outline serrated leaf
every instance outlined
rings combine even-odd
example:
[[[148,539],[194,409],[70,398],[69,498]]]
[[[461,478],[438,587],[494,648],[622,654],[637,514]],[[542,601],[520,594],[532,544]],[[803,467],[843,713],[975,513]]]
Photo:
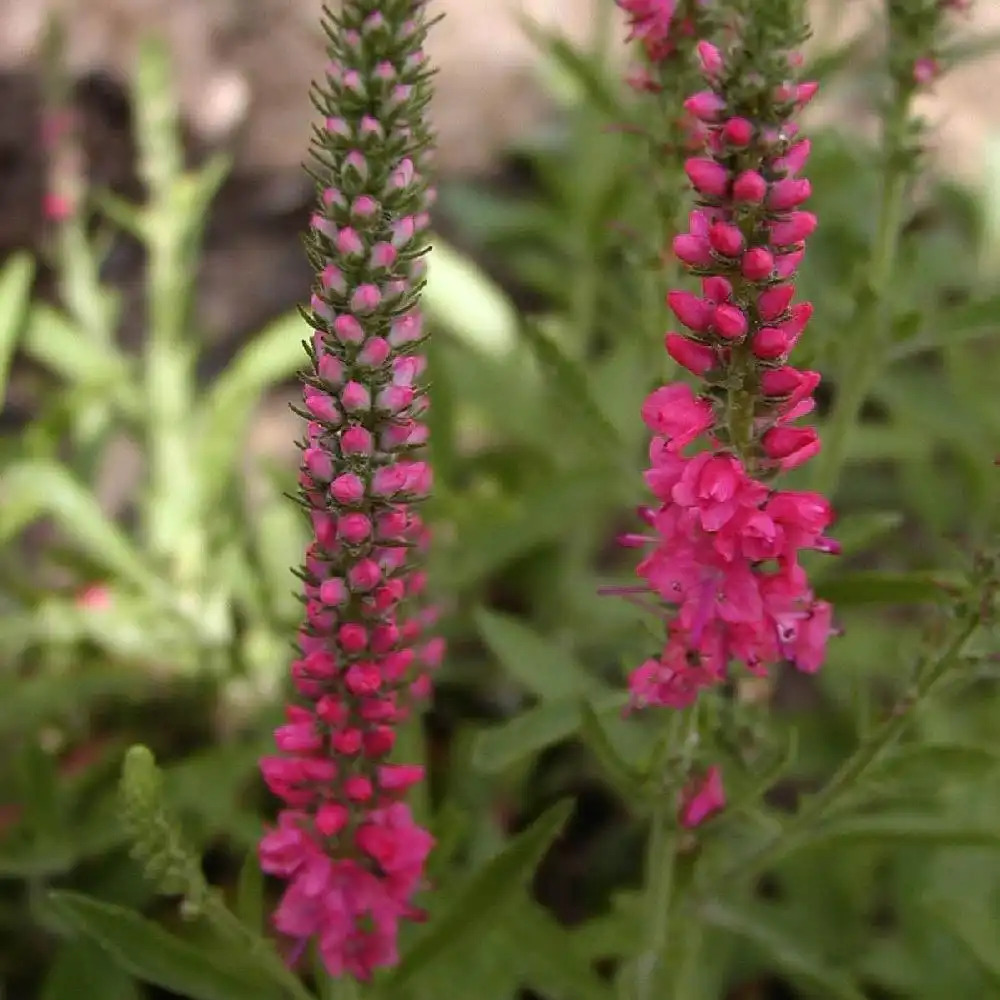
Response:
[[[408,950],[399,965],[386,981],[386,995],[391,996],[418,977],[423,970],[429,968],[443,955],[462,947],[465,942],[476,937],[489,926],[496,912],[510,901],[523,887],[566,822],[572,809],[572,802],[560,802],[545,812],[529,828],[512,839],[500,854],[490,861],[457,891],[447,906],[431,923],[426,933],[420,936]]]
[[[752,944],[766,960],[792,980],[833,1000],[866,1000],[865,996],[846,973],[832,966],[822,957],[811,952],[802,942],[799,937],[770,919],[764,907],[757,906],[744,910],[716,902],[701,909],[702,919],[711,926],[734,934]]]
[[[105,515],[93,494],[73,477],[63,465],[42,460],[26,460],[9,466],[0,477],[0,542],[8,540],[26,525],[41,517],[50,517],[55,520],[71,542],[97,565],[103,567],[113,576],[121,576],[151,595],[162,596],[164,587],[125,534]]]
[[[168,933],[152,922],[129,910],[70,892],[50,892],[45,906],[64,928],[75,936],[93,941],[129,973],[144,981],[195,1000],[282,1000],[283,991],[261,979],[259,974],[238,965],[226,963],[213,949],[195,947]]]
[[[499,774],[523,760],[556,743],[574,736],[581,728],[583,701],[577,697],[547,701],[526,710],[505,722],[478,733],[473,747],[473,766],[484,774]],[[621,710],[627,702],[627,696],[616,691],[595,698],[595,709],[600,712]]]
[[[825,599],[840,607],[873,604],[905,604],[936,603],[946,600],[949,596],[948,591],[959,582],[957,578],[944,573],[923,572],[899,573],[872,571],[840,574],[817,585],[817,593]]]
[[[598,682],[589,676],[584,668],[563,648],[547,640],[512,616],[480,608],[475,613],[476,625],[485,643],[507,673],[533,694],[541,699],[555,700],[575,697],[599,687]]]
[[[24,253],[18,253],[9,258],[0,274],[0,409],[4,404],[10,367],[18,338],[21,332],[28,307],[35,268],[32,258]]]

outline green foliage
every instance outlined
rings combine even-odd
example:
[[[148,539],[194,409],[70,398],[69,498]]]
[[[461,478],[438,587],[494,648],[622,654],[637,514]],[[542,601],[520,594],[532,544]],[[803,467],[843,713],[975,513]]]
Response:
[[[435,835],[425,924],[404,932],[399,966],[359,992],[383,1000],[429,1000],[458,993],[473,1000],[515,1000],[526,989],[544,1000],[616,1000],[650,935],[640,859],[650,815],[672,842],[669,987],[683,1000],[762,996],[773,978],[797,996],[858,999],[882,990],[906,1000],[993,996],[1000,978],[992,944],[1000,938],[1000,757],[995,746],[999,642],[988,577],[968,575],[969,551],[984,549],[996,509],[998,276],[989,200],[927,171],[918,190],[896,184],[894,153],[836,125],[816,130],[809,172],[820,222],[798,288],[817,308],[801,350],[833,391],[820,399],[818,422],[832,458],[794,485],[834,491],[843,556],[811,558],[808,571],[845,630],[817,678],[779,674],[763,700],[740,674],[724,697],[703,700],[668,743],[661,714],[629,714],[622,678],[662,642],[662,622],[627,600],[600,592],[633,585],[636,553],[617,549],[615,534],[635,528],[648,440],[638,410],[646,391],[675,374],[662,349],[666,287],[694,287],[655,261],[676,220],[663,214],[679,184],[639,137],[609,125],[660,133],[663,109],[624,88],[611,61],[530,24],[563,104],[559,126],[520,141],[516,193],[444,177],[440,205],[452,242],[434,238],[424,299],[432,337],[433,581],[450,645],[429,733],[412,726],[405,750],[427,762],[430,780],[418,808]],[[288,646],[301,611],[290,566],[300,560],[308,528],[283,494],[294,488],[294,453],[266,468],[247,447],[257,412],[301,367],[308,329],[297,314],[279,317],[242,343],[221,373],[195,378],[205,341],[193,303],[202,232],[226,164],[186,165],[164,49],[145,48],[134,88],[143,205],[94,191],[95,216],[67,221],[56,241],[57,305],[32,300],[33,262],[19,254],[0,268],[0,398],[30,361],[35,417],[0,453],[0,981],[14,981],[29,961],[43,1000],[144,1000],[147,983],[198,1000],[305,998],[312,995],[263,935],[276,897],[258,867],[254,846],[266,817],[255,771],[278,719]],[[105,281],[103,225],[128,233],[146,252],[144,337],[137,356],[117,344],[122,296]],[[875,94],[887,83],[867,29],[834,50],[821,43],[808,70],[833,90],[850,74]],[[674,828],[679,782],[710,762],[723,765],[727,809],[694,832]],[[124,440],[140,456],[117,510],[102,486]],[[996,45],[988,38],[943,43],[941,54],[961,59]],[[319,977],[315,992],[340,999],[342,985]],[[896,154],[912,154],[906,129],[891,136]],[[184,904],[153,908],[153,889]],[[113,783],[125,750],[119,804]]]

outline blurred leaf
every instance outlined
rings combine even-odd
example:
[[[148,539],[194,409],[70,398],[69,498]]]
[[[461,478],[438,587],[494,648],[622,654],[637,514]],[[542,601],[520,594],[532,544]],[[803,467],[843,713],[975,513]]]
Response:
[[[42,303],[34,307],[29,319],[25,340],[25,349],[29,355],[72,385],[81,384],[111,393],[120,401],[134,402],[137,387],[132,383],[129,364],[113,345],[98,343],[84,336],[81,330],[63,314]]]
[[[978,300],[935,314],[932,329],[925,333],[914,336],[895,345],[889,350],[888,359],[895,362],[929,351],[937,350],[995,334],[1000,328],[1000,295],[986,300]]]
[[[940,602],[948,598],[950,589],[961,582],[956,577],[943,573],[924,572],[896,573],[873,571],[860,571],[838,575],[834,578],[820,582],[816,589],[821,597],[841,607],[870,604],[896,603],[901,604],[914,604]]]
[[[256,850],[249,850],[246,855],[240,874],[237,891],[236,912],[242,924],[257,935],[262,934],[264,910],[264,881],[259,857]]]
[[[547,395],[557,407],[560,413],[566,413],[591,448],[605,450],[612,456],[622,455],[622,440],[596,399],[591,382],[584,365],[567,353],[560,343],[537,322],[526,320],[520,326],[522,334],[540,364]]]
[[[421,298],[428,320],[481,351],[494,356],[508,355],[515,349],[517,338],[517,313],[506,295],[471,259],[463,255],[436,235],[432,239],[432,249],[428,257],[427,282]]]
[[[941,53],[941,59],[947,63],[957,63],[975,60],[990,55],[1000,50],[1000,32],[994,31],[976,31],[975,34],[943,46]]]
[[[6,398],[7,384],[11,363],[28,306],[35,269],[34,262],[26,253],[18,253],[9,258],[0,275],[0,409]]]
[[[105,516],[93,494],[75,479],[65,467],[51,462],[26,460],[9,466],[0,477],[0,542],[6,541],[30,523],[42,517],[52,517],[69,539],[98,565],[104,567],[111,575],[123,577],[152,596],[162,596],[164,587],[125,534]]]
[[[308,361],[303,345],[308,329],[302,317],[294,312],[268,325],[244,346],[211,387],[201,404],[196,418],[197,436],[197,478],[202,487],[205,510],[211,510],[222,491],[229,489],[245,452],[248,425],[253,412],[267,389],[294,376]]]
[[[927,917],[936,925],[941,927],[957,942],[990,984],[993,992],[1000,993],[1000,953],[997,948],[997,941],[995,933],[982,919],[976,920],[972,913],[967,911],[960,914],[951,906],[932,907],[927,906]]]
[[[814,829],[802,843],[810,846],[847,843],[884,843],[955,847],[984,847],[1000,849],[1000,827],[966,824],[947,817],[934,816],[918,813],[886,813],[831,821]]]
[[[127,971],[141,980],[196,1000],[281,1000],[284,991],[261,980],[260,974],[233,962],[226,962],[215,948],[199,948],[169,934],[158,926],[134,912],[71,892],[50,892],[47,898],[47,907],[58,921],[73,935],[94,941]]]
[[[456,520],[455,534],[462,542],[454,551],[449,565],[442,566],[438,578],[443,586],[460,592],[478,583],[539,546],[565,534],[572,529],[572,522],[567,519],[567,511],[581,509],[590,504],[614,502],[614,493],[609,489],[609,476],[598,469],[576,476],[563,478],[520,494],[515,510],[498,510],[495,505],[476,504]]]
[[[576,696],[600,687],[599,683],[588,675],[585,668],[564,648],[542,637],[514,617],[481,608],[475,612],[476,625],[486,645],[509,675],[536,696],[543,699],[564,699]]]
[[[592,106],[597,108],[616,122],[620,122],[628,118],[628,111],[621,99],[620,92],[616,85],[617,77],[606,76],[599,61],[582,52],[565,37],[548,30],[526,15],[519,18],[525,32],[535,45],[571,83],[580,96],[586,98]]]
[[[59,950],[46,976],[39,1000],[79,1000],[86,997],[95,1000],[138,1000],[137,988],[129,975],[111,960],[92,942],[85,940],[65,944]]]
[[[484,774],[499,774],[523,760],[556,743],[574,736],[581,727],[583,702],[578,697],[547,701],[525,710],[512,718],[477,734],[473,751],[473,765]],[[618,692],[610,692],[602,696],[595,696],[594,704],[596,712],[619,711],[627,703],[627,696]]]
[[[572,809],[572,802],[560,802],[545,812],[529,828],[512,839],[503,850],[456,892],[443,911],[432,920],[427,932],[420,936],[408,950],[395,970],[386,980],[386,995],[392,996],[448,952],[457,949],[489,928],[495,913],[517,893],[521,891],[553,841],[567,821]]]
[[[602,982],[593,971],[584,951],[579,948],[572,932],[561,926],[547,910],[533,901],[527,901],[525,905],[516,909],[502,927],[502,934],[508,940],[517,959],[517,967],[533,990],[551,1000],[612,1000],[610,986]]]
[[[987,745],[979,745],[964,743],[920,743],[900,748],[880,760],[871,777],[878,782],[902,779],[911,774],[917,778],[936,782],[982,777],[1000,768],[1000,749]]]
[[[582,715],[583,733],[586,744],[613,785],[628,802],[635,802],[645,798],[645,793],[643,775],[637,771],[629,761],[625,760],[610,737],[595,703],[591,700],[583,704]]]
[[[701,916],[709,925],[736,935],[753,945],[769,963],[800,985],[837,1000],[865,1000],[865,996],[847,974],[832,966],[821,956],[811,953],[793,928],[784,928],[776,921],[769,919],[765,906],[757,906],[741,909],[715,902],[701,909]]]

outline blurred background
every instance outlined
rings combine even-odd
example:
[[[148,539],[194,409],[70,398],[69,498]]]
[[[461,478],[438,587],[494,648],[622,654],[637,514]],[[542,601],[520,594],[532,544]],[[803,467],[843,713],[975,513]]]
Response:
[[[178,924],[129,861],[114,811],[114,787],[124,747],[149,742],[164,764],[168,788],[214,883],[230,888],[270,809],[254,770],[274,726],[298,608],[287,568],[299,560],[305,530],[282,492],[294,488],[295,384],[303,327],[293,311],[312,283],[300,241],[312,208],[313,188],[300,168],[309,138],[308,84],[324,63],[316,0],[0,0],[0,342],[10,348],[0,426],[0,983],[9,998],[130,1000],[149,995],[45,908],[46,888],[70,887]],[[433,330],[434,583],[450,648],[426,731],[439,876],[472,869],[560,796],[575,796],[573,821],[538,872],[530,902],[536,946],[560,950],[564,927],[599,918],[575,944],[582,970],[564,976],[522,938],[487,941],[461,955],[463,981],[484,984],[469,1000],[587,1000],[630,931],[615,923],[640,875],[642,832],[605,751],[640,754],[652,725],[620,721],[622,674],[648,655],[657,638],[634,608],[597,591],[633,580],[633,558],[613,541],[632,526],[647,438],[637,416],[644,393],[671,373],[662,349],[665,279],[637,263],[637,237],[650,217],[650,165],[616,126],[635,103],[619,81],[627,63],[622,19],[611,0],[436,0],[446,19],[433,31],[440,190],[427,307]],[[983,540],[995,502],[1000,228],[1000,4],[981,0],[949,44],[957,66],[919,99],[929,124],[927,165],[906,224],[884,377],[867,401],[836,492],[845,558],[815,568],[846,629],[820,679],[790,678],[724,708],[718,742],[703,748],[704,763],[722,759],[734,796],[800,730],[798,758],[773,808],[830,771],[900,686],[967,556]],[[745,926],[712,928],[720,946],[702,995],[737,1000],[824,996],[824,962],[858,979],[871,997],[1000,997],[1000,978],[967,943],[1000,940],[1000,873],[995,852],[894,842],[794,857],[772,877],[764,905]],[[883,87],[876,3],[816,0],[810,59],[825,88],[808,121],[816,147],[810,171],[820,223],[800,283],[817,308],[802,360],[828,377],[819,415],[852,369],[843,346],[861,296],[879,186],[875,103]],[[950,754],[947,774],[917,760],[906,800],[938,814],[997,821],[996,684],[987,670],[977,691],[920,721],[918,740],[975,739],[982,753]],[[926,915],[926,898],[963,925],[948,938]],[[789,926],[819,963],[775,945]],[[779,721],[766,732],[752,704],[773,698]],[[457,966],[442,965],[437,986],[453,984]]]

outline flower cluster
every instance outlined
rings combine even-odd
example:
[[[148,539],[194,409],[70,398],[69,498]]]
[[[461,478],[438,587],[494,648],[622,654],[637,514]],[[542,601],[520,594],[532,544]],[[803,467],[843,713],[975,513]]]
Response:
[[[291,672],[298,698],[275,737],[280,756],[261,761],[267,786],[285,803],[276,825],[259,844],[262,869],[289,882],[274,919],[278,930],[302,943],[314,937],[329,974],[367,978],[375,967],[395,964],[398,922],[420,916],[412,903],[432,841],[415,823],[403,798],[423,769],[390,761],[399,725],[429,688],[429,672],[443,657],[442,642],[425,634],[433,619],[419,605],[426,578],[418,563],[427,533],[416,510],[431,488],[430,468],[418,455],[428,433],[422,418],[428,404],[420,383],[426,361],[419,351],[424,335],[418,301],[431,196],[423,174],[431,137],[424,122],[430,74],[422,47],[427,30],[422,0],[348,0],[326,26],[331,43],[325,86],[315,88],[314,101],[327,117],[316,133],[315,159],[322,204],[313,219],[309,251],[319,277],[307,316],[314,330],[304,380],[304,418],[308,420],[300,473],[301,500],[311,519],[313,534],[302,571],[305,615]]]
[[[666,348],[673,360],[703,380],[699,392],[680,382],[654,390],[642,408],[643,419],[654,434],[646,480],[658,504],[642,511],[651,535],[625,536],[626,544],[651,547],[637,571],[665,606],[666,638],[661,654],[638,667],[629,679],[633,706],[686,707],[702,689],[724,682],[732,660],[759,674],[782,660],[810,673],[820,666],[831,627],[831,607],[813,596],[799,558],[802,550],[836,551],[836,544],[823,534],[833,518],[829,502],[816,493],[776,489],[770,483],[780,472],[802,465],[820,449],[816,431],[795,423],[812,410],[819,374],[794,368],[787,359],[810,319],[810,303],[793,303],[795,273],[817,219],[801,207],[810,195],[809,181],[800,176],[811,147],[791,119],[814,96],[816,85],[788,80],[799,59],[761,45],[734,46],[726,53],[703,41],[696,49],[707,87],[687,99],[686,107],[705,127],[704,153],[684,165],[697,199],[687,232],[674,238],[674,255],[701,280],[701,295],[675,289],[667,302],[687,332],[666,334]],[[691,453],[700,440],[708,446]]]
[[[659,92],[663,87],[661,70],[666,62],[676,65],[678,58],[684,59],[697,36],[699,17],[706,0],[617,0],[618,5],[626,15],[629,28],[628,41],[639,41],[647,64],[633,68],[627,78],[632,88],[642,91]]]

